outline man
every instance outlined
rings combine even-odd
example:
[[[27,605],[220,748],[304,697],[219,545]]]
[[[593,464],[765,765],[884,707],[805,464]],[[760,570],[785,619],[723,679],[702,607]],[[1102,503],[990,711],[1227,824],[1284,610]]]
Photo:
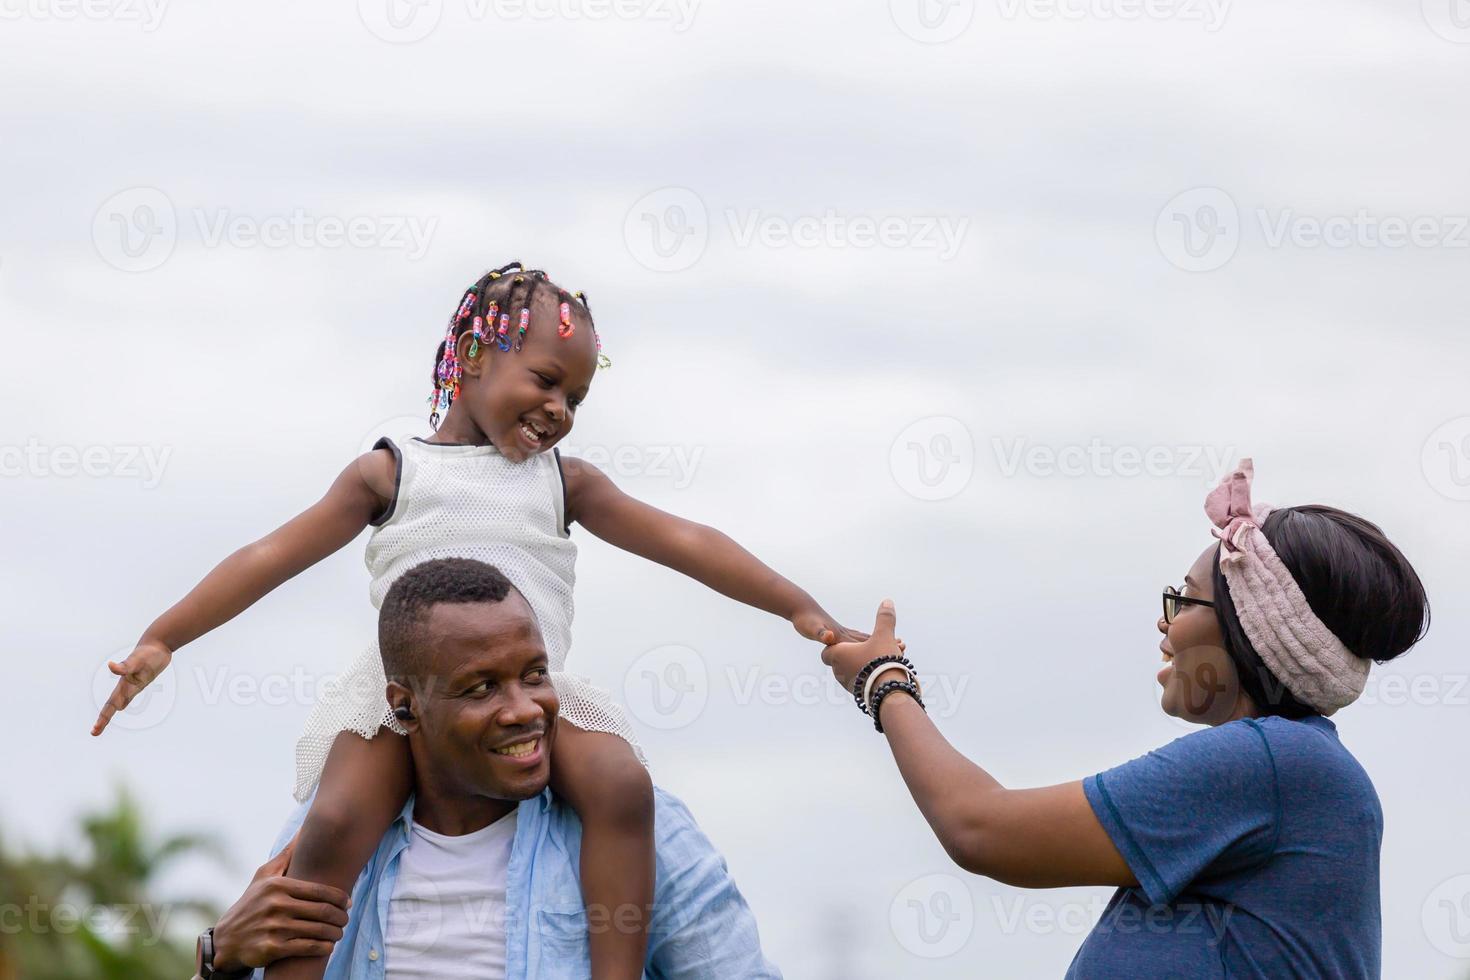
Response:
[[[380,627],[390,703],[407,732],[415,770],[413,794],[358,880],[347,915],[345,896],[333,888],[280,878],[286,866],[280,855],[261,869],[249,891],[201,940],[201,977],[227,976],[291,955],[320,955],[335,940],[327,980],[412,977],[581,979],[589,976],[588,929],[622,928],[641,917],[584,909],[577,873],[581,829],[575,814],[547,790],[558,708],[543,644],[529,604],[495,567],[467,559],[443,559],[420,564],[396,581],[382,605]],[[649,917],[648,976],[659,978],[780,978],[761,953],[755,921],[720,857],[679,800],[655,789],[657,868],[654,906]],[[294,836],[306,812],[302,806],[282,833],[278,848]]]

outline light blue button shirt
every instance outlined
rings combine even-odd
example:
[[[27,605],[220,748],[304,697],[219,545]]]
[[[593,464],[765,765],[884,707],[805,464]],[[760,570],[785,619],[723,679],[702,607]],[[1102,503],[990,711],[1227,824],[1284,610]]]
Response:
[[[781,974],[762,954],[755,920],[720,856],[680,799],[655,787],[656,881],[645,977],[651,980],[781,978]],[[507,871],[505,916],[507,980],[585,980],[590,974],[588,923],[578,876],[582,825],[573,811],[547,791],[519,804],[516,830]],[[389,950],[385,949],[384,936],[402,854],[409,843],[414,801],[411,797],[354,886],[349,922],[329,961],[324,980],[384,980]],[[305,818],[307,804],[295,811],[275,844],[275,852],[293,837]]]

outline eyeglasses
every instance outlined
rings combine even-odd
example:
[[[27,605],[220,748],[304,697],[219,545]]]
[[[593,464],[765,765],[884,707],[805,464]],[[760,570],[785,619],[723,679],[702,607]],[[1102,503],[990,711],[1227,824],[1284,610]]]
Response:
[[[1164,588],[1163,597],[1163,603],[1164,619],[1167,624],[1172,624],[1182,605],[1199,605],[1214,608],[1213,601],[1183,595],[1181,590],[1172,586]]]

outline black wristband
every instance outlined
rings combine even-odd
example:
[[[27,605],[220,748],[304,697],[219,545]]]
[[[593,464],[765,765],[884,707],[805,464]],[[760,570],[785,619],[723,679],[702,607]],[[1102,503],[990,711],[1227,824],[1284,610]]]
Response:
[[[904,691],[910,695],[921,708],[927,712],[925,708],[917,687],[914,683],[906,680],[893,680],[881,684],[873,693],[870,711],[873,718],[876,731],[881,734],[884,730],[881,722],[880,711],[882,702],[888,695],[900,690]]]
[[[244,980],[254,974],[254,968],[246,966],[236,970],[226,972],[215,968],[213,962],[215,951],[213,937],[214,927],[209,927],[199,936],[196,969],[201,980]]]

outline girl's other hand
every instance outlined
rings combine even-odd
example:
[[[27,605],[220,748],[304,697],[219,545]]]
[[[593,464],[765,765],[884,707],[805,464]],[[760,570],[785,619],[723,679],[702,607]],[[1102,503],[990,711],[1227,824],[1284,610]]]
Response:
[[[100,735],[117,712],[126,708],[131,701],[169,665],[173,653],[164,644],[154,641],[144,641],[121,663],[109,661],[108,668],[120,678],[107,702],[103,705],[91,731],[92,736]]]
[[[868,638],[868,634],[845,628],[818,606],[799,612],[790,620],[799,634],[808,639],[827,645],[844,642],[861,642]]]

